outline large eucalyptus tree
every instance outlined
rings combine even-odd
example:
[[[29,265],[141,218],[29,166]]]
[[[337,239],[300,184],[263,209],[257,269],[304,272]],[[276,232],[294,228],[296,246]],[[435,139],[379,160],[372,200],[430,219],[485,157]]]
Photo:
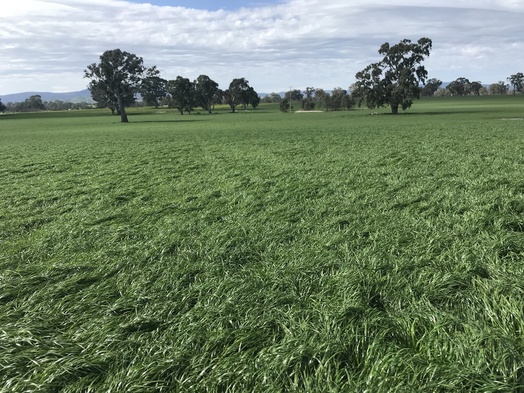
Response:
[[[414,99],[420,97],[421,85],[425,83],[428,74],[422,63],[425,57],[429,56],[432,45],[432,41],[428,38],[420,38],[415,44],[406,38],[397,44],[392,46],[388,43],[384,43],[378,51],[384,58],[380,61],[369,65],[363,70],[357,73],[353,93],[359,100],[359,104],[365,101],[369,108],[383,107],[389,105],[393,114],[397,114],[400,107],[405,110],[411,106]]]
[[[208,76],[206,75],[201,75],[193,82],[195,87],[196,100],[197,104],[205,110],[210,113],[212,112],[213,104],[216,96],[219,91],[219,85]]]
[[[92,80],[88,87],[91,91],[98,93],[92,98],[96,100],[95,96],[104,96],[109,103],[114,102],[121,117],[121,122],[128,123],[128,118],[125,109],[125,104],[129,102],[128,98],[138,92],[146,69],[143,64],[143,59],[134,54],[123,51],[119,49],[105,51],[100,57],[100,64],[93,63],[86,68],[84,77]]]

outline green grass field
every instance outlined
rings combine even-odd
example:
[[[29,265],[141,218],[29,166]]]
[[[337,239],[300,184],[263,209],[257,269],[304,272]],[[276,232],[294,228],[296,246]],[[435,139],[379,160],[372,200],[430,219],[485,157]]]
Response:
[[[130,109],[130,124],[121,124],[106,111],[0,115],[0,392],[524,392],[524,120],[524,96],[424,99],[404,114],[371,116],[370,110],[326,113],[281,114],[275,106],[262,106],[253,112],[181,115],[162,109]]]

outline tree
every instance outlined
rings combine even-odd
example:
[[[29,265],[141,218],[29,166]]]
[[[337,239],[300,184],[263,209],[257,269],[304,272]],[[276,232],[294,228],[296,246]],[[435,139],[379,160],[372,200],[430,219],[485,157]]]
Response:
[[[347,110],[353,107],[355,103],[353,96],[346,90],[339,87],[332,89],[331,95],[322,89],[317,89],[315,92],[315,99],[320,102],[326,111]]]
[[[427,80],[425,85],[422,89],[421,92],[421,96],[425,96],[427,97],[434,96],[437,90],[439,89],[443,82],[441,80],[434,78],[430,78],[432,79]]]
[[[144,102],[148,105],[153,106],[157,109],[160,104],[161,99],[167,95],[167,81],[159,76],[159,72],[155,65],[153,67],[147,70],[145,77],[141,80],[140,89],[140,93],[142,96]]]
[[[244,78],[235,78],[230,84],[228,89],[224,93],[224,97],[227,103],[230,107],[232,112],[234,113],[237,105],[242,104],[246,110],[248,105],[253,101],[253,95],[255,92],[251,88],[248,81]]]
[[[325,91],[325,90],[321,88],[317,88],[315,91],[315,100],[319,102],[326,110],[329,110],[331,98],[330,94]]]
[[[288,98],[285,98],[280,102],[279,106],[281,112],[285,113],[289,112],[290,108],[290,102]]]
[[[285,98],[287,98],[291,101],[300,101],[302,100],[304,96],[300,89],[294,89],[285,93]]]
[[[507,78],[511,85],[513,90],[513,94],[519,93],[523,91],[524,85],[524,74],[520,72],[515,74],[514,74]]]
[[[143,59],[131,53],[117,49],[104,52],[100,57],[100,63],[94,63],[88,66],[83,77],[92,79],[89,85],[90,91],[93,88],[110,103],[115,103],[121,117],[121,122],[127,123],[128,119],[125,110],[126,98],[138,92],[144,73],[146,69],[143,64]]]
[[[195,86],[189,79],[178,76],[176,80],[172,80],[168,81],[167,85],[167,89],[169,96],[169,106],[173,107],[178,109],[180,114],[183,115],[184,111],[191,112],[195,104]]]
[[[488,90],[489,94],[494,95],[502,95],[507,94],[509,87],[510,86],[503,81],[499,81],[499,82],[489,85]]]
[[[470,95],[471,94],[479,96],[483,88],[481,82],[477,81],[472,81],[474,82],[470,82],[468,91]]]
[[[205,110],[211,113],[215,96],[219,89],[219,85],[214,81],[206,75],[201,75],[193,82],[195,87],[195,96],[196,104],[201,107]]]
[[[446,89],[450,91],[453,96],[462,96],[470,94],[470,87],[471,83],[467,78],[463,77],[460,77],[455,80],[449,83],[446,87]]]
[[[354,101],[352,97],[346,90],[339,87],[332,90],[330,102],[327,109],[330,110],[347,110],[354,106]]]
[[[414,44],[408,38],[393,46],[386,42],[380,48],[378,52],[385,57],[379,62],[371,64],[356,74],[355,96],[359,98],[359,106],[364,100],[369,108],[383,107],[389,105],[393,114],[397,114],[400,106],[404,111],[411,106],[415,98],[420,98],[420,83],[424,84],[428,73],[422,63],[425,57],[429,56],[432,45],[432,41],[428,38],[421,38]]]
[[[7,107],[1,100],[0,98],[0,113],[5,112],[7,108]]]
[[[212,106],[214,111],[214,108],[215,104],[221,104],[224,99],[224,95],[225,95],[224,91],[220,89],[217,89],[216,93],[214,95],[212,101]]]
[[[297,89],[287,91],[284,95],[284,99],[287,99],[289,104],[289,109],[290,111],[294,109],[292,103],[295,101],[301,102],[304,97],[304,96],[301,90]]]
[[[302,101],[302,109],[307,110],[313,110],[315,107],[315,103],[313,99],[314,94],[315,92],[315,88],[311,87],[307,87],[305,91],[304,90],[305,97]]]
[[[223,95],[224,102],[228,104],[230,107],[232,113],[235,113],[236,109],[236,107],[238,104],[238,100],[237,98],[230,89],[226,89],[224,92],[224,97]]]
[[[249,105],[251,105],[254,110],[255,110],[260,103],[261,100],[258,94],[254,89],[253,87],[249,87],[248,91],[247,92],[247,100]]]
[[[30,111],[35,111],[46,110],[46,108],[44,104],[40,95],[33,95],[31,96],[25,100],[24,105],[24,109]]]

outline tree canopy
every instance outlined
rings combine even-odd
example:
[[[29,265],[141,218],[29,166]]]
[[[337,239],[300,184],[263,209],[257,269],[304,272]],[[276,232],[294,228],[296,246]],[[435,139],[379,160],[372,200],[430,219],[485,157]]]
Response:
[[[205,110],[211,113],[214,103],[220,91],[218,83],[212,80],[209,76],[205,75],[201,75],[193,82],[195,87],[195,97],[197,105],[201,106]]]
[[[480,81],[474,81],[469,83],[469,93],[475,95],[479,96],[483,87]]]
[[[248,81],[244,78],[235,78],[230,84],[228,89],[224,93],[224,97],[226,101],[230,107],[232,112],[235,112],[237,105],[243,105],[244,109],[247,109],[247,106],[250,105],[254,108],[259,105],[260,99],[256,91],[250,86]]]
[[[167,82],[168,102],[169,107],[177,108],[180,114],[183,115],[185,111],[190,114],[195,104],[195,91],[194,84],[187,78],[181,76],[177,76],[176,80],[170,80]]]
[[[509,86],[503,81],[499,81],[499,82],[489,85],[488,90],[489,94],[494,95],[500,95],[505,94],[508,92]]]
[[[354,95],[359,98],[359,106],[364,100],[369,108],[375,108],[389,105],[393,114],[397,114],[400,106],[404,111],[411,106],[415,98],[420,98],[421,89],[419,84],[424,84],[428,74],[422,63],[425,57],[429,56],[432,45],[432,41],[428,38],[420,38],[416,43],[412,43],[408,38],[393,46],[386,42],[380,48],[378,52],[384,57],[381,61],[369,65],[363,70],[356,74],[356,79]]]
[[[319,103],[326,111],[347,110],[353,107],[355,102],[353,97],[347,90],[337,87],[332,90],[331,94],[320,88],[315,89],[314,96]]]
[[[300,101],[302,100],[304,96],[301,90],[299,89],[294,89],[285,93],[285,98],[286,98],[291,101]]]
[[[143,99],[143,101],[149,105],[157,107],[160,105],[160,100],[167,95],[167,81],[159,76],[159,72],[155,65],[147,70],[145,77],[141,80],[140,89],[140,93]]]
[[[424,87],[422,88],[421,93],[422,96],[433,96],[443,83],[441,80],[434,78],[430,78],[432,79],[427,80]]]
[[[471,83],[468,78],[462,77],[460,77],[455,80],[449,83],[446,87],[446,89],[450,91],[450,93],[454,96],[462,96],[469,95],[470,93],[470,87]]]
[[[507,78],[511,85],[513,90],[513,94],[520,93],[523,91],[524,87],[524,74],[520,72],[515,74],[514,74]]]

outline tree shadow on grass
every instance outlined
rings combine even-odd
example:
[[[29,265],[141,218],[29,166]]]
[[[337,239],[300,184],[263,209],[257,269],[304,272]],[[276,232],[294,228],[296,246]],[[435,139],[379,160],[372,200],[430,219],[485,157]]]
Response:
[[[412,111],[406,112],[400,112],[396,114],[389,112],[375,112],[364,114],[366,116],[378,116],[380,117],[385,116],[393,118],[397,118],[417,116],[446,115],[455,115],[476,114],[480,114],[490,112],[486,111],[482,112],[478,110],[453,110],[447,111],[435,111],[413,112]]]
[[[196,119],[185,119],[179,120],[181,119],[165,120],[160,119],[158,120],[140,120],[136,121],[130,120],[129,123],[130,124],[153,123],[187,123],[200,121]]]
[[[451,115],[472,114],[480,114],[485,113],[490,111],[468,110],[451,110],[449,111],[435,111],[415,112],[411,112],[399,113],[399,115],[412,116],[422,115],[426,116],[431,115]],[[390,112],[388,115],[392,115]]]

